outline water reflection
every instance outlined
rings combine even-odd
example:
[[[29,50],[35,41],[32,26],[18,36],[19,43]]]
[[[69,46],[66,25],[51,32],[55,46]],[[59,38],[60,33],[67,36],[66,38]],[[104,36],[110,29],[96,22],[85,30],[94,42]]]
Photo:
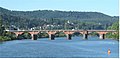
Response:
[[[110,58],[108,57],[118,58],[118,52],[119,54],[118,50],[119,46],[118,48],[118,41],[113,40],[109,39],[102,40],[97,37],[89,37],[89,39],[87,40],[83,40],[82,37],[73,37],[72,40],[67,40],[66,37],[63,37],[59,38],[55,38],[55,40],[48,40],[48,38],[41,38],[37,40],[34,41],[29,39],[25,40],[18,40],[3,42],[0,43],[0,55],[1,59],[3,57],[30,57],[28,58],[32,57],[36,57],[36,58],[40,57],[44,58],[44,57],[46,58],[51,57],[51,58],[53,57],[58,58],[56,57],[62,58],[66,57],[67,58],[79,58],[83,57],[81,58],[91,57],[91,58],[93,57],[98,58],[96,57],[101,57]],[[111,53],[109,56],[107,52],[108,50],[109,47],[111,51]]]

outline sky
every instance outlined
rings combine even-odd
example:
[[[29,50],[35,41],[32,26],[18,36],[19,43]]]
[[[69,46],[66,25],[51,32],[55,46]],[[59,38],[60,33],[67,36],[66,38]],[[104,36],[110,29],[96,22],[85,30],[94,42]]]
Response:
[[[53,10],[68,11],[74,11],[89,12],[99,12],[112,16],[118,16],[119,14],[119,7],[118,9],[119,5],[119,0],[0,0],[0,7],[6,8],[10,10],[25,11],[41,10]]]

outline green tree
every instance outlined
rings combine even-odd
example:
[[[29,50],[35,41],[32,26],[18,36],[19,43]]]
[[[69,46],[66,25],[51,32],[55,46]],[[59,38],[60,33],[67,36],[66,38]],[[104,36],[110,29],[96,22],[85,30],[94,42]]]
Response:
[[[111,30],[116,30],[118,32],[114,33],[108,33],[107,36],[109,38],[114,38],[118,40],[119,40],[119,22],[116,22],[111,25],[113,26],[109,26],[108,29]]]
[[[3,32],[2,23],[2,19],[0,15],[0,36],[2,36]]]

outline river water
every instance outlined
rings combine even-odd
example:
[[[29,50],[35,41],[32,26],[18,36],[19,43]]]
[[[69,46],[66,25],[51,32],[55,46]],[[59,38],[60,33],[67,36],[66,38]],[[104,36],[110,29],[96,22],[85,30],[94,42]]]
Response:
[[[3,42],[0,43],[0,58],[20,58],[18,57],[23,58],[32,58],[30,57],[35,58],[90,58],[88,57],[93,58],[93,57],[98,58],[118,58],[119,56],[119,42],[115,40],[109,39],[102,40],[97,37],[89,37],[88,40],[81,39],[83,38],[81,37],[72,37],[72,40],[67,40],[66,37],[62,37],[58,38],[55,38],[55,40],[50,40],[47,38],[41,38],[37,40],[34,40],[34,41],[30,39],[22,40],[18,40]],[[108,56],[107,51],[110,47],[111,52],[110,56],[109,54]]]

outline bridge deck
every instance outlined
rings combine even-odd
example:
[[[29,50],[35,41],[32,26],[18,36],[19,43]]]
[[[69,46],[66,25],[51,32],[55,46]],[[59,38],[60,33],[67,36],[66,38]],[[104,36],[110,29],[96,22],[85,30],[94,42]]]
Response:
[[[46,32],[50,31],[55,32],[66,32],[64,31],[77,32],[87,31],[90,32],[116,32],[116,30],[6,30],[4,31],[15,32]]]

